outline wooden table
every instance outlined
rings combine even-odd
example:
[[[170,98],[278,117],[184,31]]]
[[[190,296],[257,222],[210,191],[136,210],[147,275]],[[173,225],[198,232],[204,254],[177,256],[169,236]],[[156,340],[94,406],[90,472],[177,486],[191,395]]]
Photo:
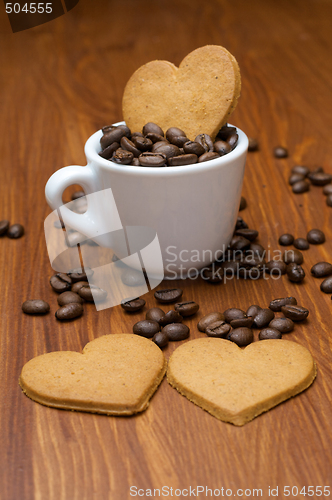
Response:
[[[127,0],[116,2],[81,0],[73,10],[51,22],[32,29],[12,34],[4,9],[0,7],[1,21],[0,71],[1,91],[1,177],[0,218],[22,223],[27,233],[19,240],[0,239],[1,301],[0,390],[0,500],[53,500],[130,499],[130,485],[141,489],[169,487],[181,489],[198,486],[231,489],[234,498],[242,498],[236,489],[251,489],[262,488],[262,498],[269,499],[269,488],[279,487],[278,498],[284,498],[284,486],[328,486],[332,481],[331,384],[331,297],[319,291],[320,280],[310,277],[310,266],[321,260],[331,261],[332,209],[327,207],[321,188],[314,187],[303,195],[293,195],[287,181],[291,167],[301,162],[311,168],[322,166],[332,174],[331,112],[332,36],[331,26],[332,4],[324,0],[262,1],[257,0],[156,2]],[[128,316],[118,307],[99,312],[87,306],[83,317],[66,325],[55,320],[56,298],[47,281],[52,273],[46,250],[42,223],[49,212],[44,196],[44,185],[53,172],[64,165],[85,164],[83,145],[88,137],[103,125],[121,120],[121,99],[124,85],[136,68],[152,59],[165,59],[177,64],[192,50],[206,44],[219,44],[228,48],[238,60],[242,74],[242,96],[231,121],[260,141],[260,151],[248,155],[243,193],[249,205],[241,214],[250,226],[259,230],[259,241],[269,250],[279,249],[278,236],[287,231],[304,238],[311,227],[325,230],[327,243],[306,250],[304,268],[307,275],[303,284],[292,284],[288,279],[251,281],[234,280],[217,287],[200,280],[175,283],[184,289],[184,298],[199,301],[200,313],[189,322],[192,338],[202,337],[196,327],[198,318],[211,311],[235,306],[246,309],[252,302],[266,307],[272,298],[293,295],[310,310],[309,320],[286,337],[308,348],[318,363],[318,377],[310,389],[240,428],[219,421],[178,394],[164,379],[147,412],[131,418],[116,418],[57,410],[41,406],[23,395],[17,383],[23,364],[36,355],[55,350],[81,350],[88,341],[105,334],[131,331],[132,324],[144,315]],[[25,299],[39,297],[49,301],[52,313],[43,318],[23,315],[20,306]],[[288,159],[274,159],[273,148],[280,144],[290,149]],[[146,297],[148,307],[156,305],[151,291]],[[167,359],[178,345],[172,343],[165,351]]]

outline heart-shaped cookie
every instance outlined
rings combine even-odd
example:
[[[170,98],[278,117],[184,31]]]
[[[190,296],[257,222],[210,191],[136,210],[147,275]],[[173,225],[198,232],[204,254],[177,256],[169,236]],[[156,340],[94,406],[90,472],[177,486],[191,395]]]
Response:
[[[244,349],[239,348],[236,344],[226,340],[213,338],[200,338],[182,345],[173,353],[169,361],[167,373],[168,382],[191,401],[221,420],[240,426],[285,400],[299,393],[311,385],[316,375],[316,365],[309,351],[301,345],[290,341],[280,340],[264,340],[252,343]]]
[[[24,365],[19,382],[24,393],[32,399],[44,405],[71,410],[77,410],[114,415],[130,415],[145,410],[148,406],[150,399],[162,380],[166,370],[166,361],[162,352],[151,340],[132,334],[109,334],[96,339],[88,343],[83,350],[83,354],[71,351],[55,352],[44,354],[32,359]]]
[[[164,131],[171,127],[177,127],[183,130],[190,140],[194,140],[196,136],[202,133],[206,133],[214,139],[220,129],[236,106],[240,94],[241,86],[240,72],[236,59],[222,46],[208,45],[195,50],[185,57],[178,68],[168,61],[152,61],[140,67],[132,76],[125,87],[122,106],[124,120],[133,132],[141,131],[144,125],[149,122],[157,123]]]

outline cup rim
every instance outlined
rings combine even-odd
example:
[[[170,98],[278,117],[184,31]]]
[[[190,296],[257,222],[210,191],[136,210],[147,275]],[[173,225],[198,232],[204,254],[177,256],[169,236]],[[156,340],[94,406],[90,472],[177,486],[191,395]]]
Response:
[[[248,151],[248,137],[242,130],[236,127],[239,138],[236,146],[234,150],[227,154],[218,158],[211,160],[205,162],[179,166],[155,167],[134,166],[126,165],[120,165],[103,158],[97,154],[101,151],[100,140],[103,134],[101,129],[94,133],[86,142],[84,150],[88,163],[92,162],[97,163],[108,170],[126,175],[152,176],[165,177],[177,175],[187,175],[191,173],[196,173],[203,172],[231,164]],[[112,124],[116,126],[126,123],[123,121]],[[228,124],[231,127],[236,125]]]

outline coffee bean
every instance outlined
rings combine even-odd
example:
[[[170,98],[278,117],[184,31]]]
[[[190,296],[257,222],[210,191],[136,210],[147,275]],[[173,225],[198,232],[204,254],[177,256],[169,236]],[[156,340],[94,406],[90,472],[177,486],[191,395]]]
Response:
[[[219,154],[214,152],[206,152],[199,156],[198,161],[198,163],[201,163],[206,161],[213,160],[217,158],[219,158]]]
[[[163,137],[164,135],[164,133],[160,126],[152,122],[148,122],[148,123],[144,125],[143,129],[143,133],[145,136],[150,133],[157,134]]]
[[[287,266],[283,261],[276,261],[272,260],[266,263],[266,269],[268,273],[273,276],[278,276],[286,274],[286,270]]]
[[[121,138],[120,144],[122,149],[128,151],[132,153],[134,157],[138,158],[141,153],[141,150],[136,147],[135,143],[126,137],[125,136]],[[136,138],[139,139],[145,139],[143,138]]]
[[[90,285],[86,283],[85,286],[81,287],[78,292],[79,295],[85,300],[89,302],[93,302],[97,303],[101,302],[106,299],[107,295],[107,291],[104,290],[94,285]],[[92,292],[93,289],[93,294]]]
[[[164,137],[158,134],[154,133],[148,133],[146,136],[146,138],[150,140],[153,144],[157,142],[160,142],[164,140]]]
[[[170,127],[166,132],[166,139],[171,143],[172,143],[173,139],[179,137],[179,136],[186,137],[186,135],[184,131],[176,127]]]
[[[246,313],[242,310],[238,308],[228,308],[228,309],[224,311],[224,313],[225,321],[229,323],[233,320],[237,319],[241,319],[246,318]]]
[[[304,180],[305,178],[305,176],[301,174],[297,173],[292,173],[294,174],[291,174],[288,180],[288,182],[290,185],[294,185],[296,183]]]
[[[218,321],[224,321],[225,319],[224,315],[220,312],[214,312],[206,315],[202,318],[200,320],[197,325],[199,331],[205,333],[206,329],[210,324],[215,322]]]
[[[182,154],[184,155],[179,155],[174,157],[168,158],[167,163],[170,166],[179,166],[188,165],[192,164],[197,163],[198,158],[197,155],[193,154]]]
[[[72,303],[77,303],[82,304],[84,301],[78,294],[71,291],[67,291],[60,294],[57,299],[59,306],[63,306]]]
[[[221,139],[221,140],[225,141],[232,135],[237,132],[237,131],[236,127],[230,126],[228,124],[224,124],[226,125],[223,125],[217,134],[217,138]]]
[[[219,265],[217,266],[213,264],[207,268],[205,268],[202,272],[202,278],[206,281],[210,283],[221,283],[223,279],[224,272],[223,268]]]
[[[99,153],[99,157],[100,156],[105,159],[111,159],[111,158],[113,154],[120,146],[121,145],[117,142],[114,142],[108,146]]]
[[[293,184],[292,189],[293,193],[296,194],[301,194],[310,190],[310,185],[308,181],[306,180],[301,180],[303,181],[299,181]]]
[[[292,282],[293,282],[297,283],[302,282],[305,277],[305,272],[301,265],[291,262],[291,263],[287,265],[287,269],[286,271],[288,279]]]
[[[300,250],[305,250],[309,249],[310,246],[307,240],[303,238],[298,238],[294,240],[294,247]]]
[[[202,145],[201,146],[198,142],[192,141],[187,141],[183,146],[184,152],[188,154],[196,154],[194,155],[200,156],[204,154],[205,152],[205,150]]]
[[[134,269],[128,268],[129,269],[124,269],[124,270],[121,275],[121,277],[122,283],[128,286],[133,287],[144,285],[146,284],[145,279],[143,273],[139,271]]]
[[[233,250],[243,250],[249,247],[250,246],[250,242],[248,239],[241,236],[234,235],[230,243],[230,249]]]
[[[271,328],[270,327],[263,329],[259,334],[259,340],[274,339],[281,339],[282,337],[282,335],[280,331],[275,328]]]
[[[144,137],[144,134],[141,132],[133,132],[131,135],[131,139],[134,139],[136,137]]]
[[[231,262],[226,262],[222,264],[222,269],[224,273],[225,276],[231,276],[233,277],[238,275],[239,271],[240,265],[238,261],[229,261]]]
[[[254,317],[253,327],[258,328],[262,328],[268,325],[274,318],[274,313],[271,309],[267,308],[264,308],[257,312],[257,313]]]
[[[307,176],[310,172],[309,168],[305,166],[299,165],[297,165],[293,167],[291,171],[294,174],[299,174],[305,176],[303,177],[307,177]]]
[[[316,245],[321,244],[325,242],[325,235],[322,230],[317,229],[313,229],[308,232],[307,237],[308,243]]]
[[[90,278],[93,276],[94,272],[93,270],[89,268],[85,268],[83,273],[82,268],[79,268],[71,270],[66,274],[71,278],[72,283],[83,281],[88,281],[88,278]]]
[[[248,254],[251,253],[252,255],[264,258],[266,251],[263,246],[257,243],[251,243],[248,250],[247,249]]]
[[[121,306],[125,311],[130,312],[136,312],[140,310],[145,306],[146,302],[144,299],[138,298],[133,298],[129,299],[125,299],[121,301]]]
[[[165,326],[172,323],[182,323],[183,319],[183,318],[178,312],[174,310],[169,310],[164,316],[159,319],[159,323],[161,326]]]
[[[9,229],[10,223],[8,220],[2,220],[0,223],[0,236],[5,235]]]
[[[71,287],[71,291],[75,293],[78,293],[81,288],[87,286],[87,282],[85,281],[81,281],[74,283]]]
[[[85,195],[84,191],[80,190],[81,191],[75,191],[71,196],[71,200],[73,201],[78,199],[81,198],[85,197]]]
[[[285,298],[278,298],[271,301],[269,307],[272,311],[276,312],[280,312],[282,307],[288,305],[297,305],[297,301],[296,298],[292,297],[287,297]]]
[[[139,159],[134,157],[131,163],[130,162],[130,166],[141,166],[141,165],[139,161]]]
[[[320,262],[311,267],[311,273],[314,277],[318,278],[325,277],[331,275],[332,275],[332,264],[327,262]]]
[[[113,155],[111,159],[111,161],[121,165],[129,165],[131,162],[134,156],[132,152],[126,150],[121,148],[118,148]]]
[[[278,243],[283,246],[288,246],[292,245],[294,241],[294,237],[292,234],[286,233],[279,237]]]
[[[56,319],[63,321],[64,320],[70,320],[78,317],[82,315],[83,313],[83,308],[82,304],[76,303],[72,303],[64,305],[57,310],[55,314]]]
[[[153,143],[150,139],[146,137],[141,137],[137,136],[133,138],[132,141],[137,149],[141,152],[145,152],[149,150],[152,147]]]
[[[226,140],[229,145],[231,148],[232,151],[236,146],[238,142],[239,137],[237,133],[236,132],[232,132],[234,133],[230,134]]]
[[[250,152],[257,151],[259,148],[259,144],[257,139],[249,137],[248,151]]]
[[[274,318],[269,324],[269,328],[274,328],[278,330],[282,333],[287,333],[291,332],[294,328],[294,324],[292,320],[286,317],[287,318],[278,317],[280,318]]]
[[[166,159],[176,156],[180,155],[180,151],[178,147],[172,144],[162,143],[155,143],[152,148],[152,153],[156,153],[161,154],[166,156]]]
[[[283,259],[286,264],[295,263],[299,265],[303,263],[303,254],[298,250],[286,250],[283,255]]]
[[[104,133],[105,134],[101,137],[100,142],[102,149],[104,149],[111,144],[115,142],[121,143],[120,142],[121,138],[125,135],[126,135],[126,131],[124,128],[116,126],[110,126],[109,128],[105,129]]]
[[[189,337],[190,331],[188,326],[181,323],[173,323],[165,326],[162,331],[164,333],[167,335],[170,341],[180,341],[185,339]]]
[[[199,143],[204,149],[207,152],[213,152],[214,150],[214,144],[210,136],[206,134],[200,134],[195,138],[195,142]]]
[[[246,314],[248,317],[252,317],[254,318],[259,311],[263,309],[260,306],[256,305],[251,305],[248,309],[246,313]]]
[[[253,324],[254,320],[254,318],[252,317],[247,317],[245,318],[239,319],[235,319],[230,322],[231,327],[235,329],[235,328],[244,327],[251,328]]]
[[[326,202],[327,206],[332,207],[332,194],[328,194],[326,198]]]
[[[233,330],[228,334],[227,339],[235,343],[240,347],[244,347],[250,344],[254,339],[252,330],[248,328],[243,327],[241,328],[237,328]]]
[[[276,158],[284,158],[288,157],[288,150],[285,148],[281,146],[276,146],[273,151]]]
[[[159,324],[159,320],[165,315],[165,313],[162,309],[158,308],[152,308],[148,310],[146,314],[146,319],[149,320],[153,320],[158,322]]]
[[[230,332],[231,328],[230,324],[229,324],[224,321],[220,320],[211,323],[208,325],[205,331],[206,335],[210,337],[221,338],[226,337],[226,335]]]
[[[178,301],[182,296],[183,292],[181,289],[177,288],[171,288],[173,289],[169,289],[157,290],[154,294],[154,295],[157,301],[161,302],[166,304]]]
[[[199,304],[193,301],[189,301],[187,302],[183,302],[175,304],[174,308],[182,317],[186,317],[194,315],[199,309]]]
[[[157,333],[160,331],[160,327],[159,323],[153,320],[142,320],[134,324],[133,329],[133,333],[147,338],[151,338]]]
[[[323,194],[327,196],[332,194],[332,183],[325,185],[323,189]]]
[[[167,346],[169,342],[169,339],[166,333],[162,332],[158,332],[153,336],[152,341],[161,349]]]
[[[58,292],[56,293],[61,293],[66,291],[70,291],[72,282],[71,278],[64,273],[55,273],[50,279],[50,283],[54,291]]]
[[[321,283],[320,288],[322,292],[327,293],[332,293],[332,276],[329,276]]]
[[[242,195],[241,197],[240,203],[239,210],[240,211],[244,210],[247,206],[247,202],[245,198]]]
[[[146,152],[141,154],[140,155],[138,159],[140,164],[141,165],[147,167],[161,167],[165,165],[166,161],[166,155],[158,152],[152,153],[154,152]]]
[[[13,239],[17,239],[23,236],[24,234],[24,227],[20,224],[12,224],[7,231],[6,235],[10,238]]]
[[[312,184],[318,186],[324,186],[332,182],[332,177],[330,174],[323,172],[311,172],[307,175]]]
[[[285,317],[290,319],[293,321],[302,321],[306,319],[309,313],[308,309],[298,305],[286,305],[281,308],[281,310]]]
[[[238,215],[236,224],[235,228],[235,232],[236,231],[240,229],[248,229],[248,224],[242,219],[243,218],[239,216]]]
[[[214,143],[214,151],[218,153],[220,156],[224,156],[224,155],[229,153],[232,149],[228,142],[219,140]]]
[[[254,241],[258,237],[259,233],[257,230],[253,229],[249,229],[245,228],[247,229],[237,229],[235,233],[235,234],[243,237],[250,241]]]
[[[35,299],[31,300],[26,300],[22,305],[22,311],[27,314],[45,314],[49,312],[50,311],[50,307],[48,303],[43,300]]]

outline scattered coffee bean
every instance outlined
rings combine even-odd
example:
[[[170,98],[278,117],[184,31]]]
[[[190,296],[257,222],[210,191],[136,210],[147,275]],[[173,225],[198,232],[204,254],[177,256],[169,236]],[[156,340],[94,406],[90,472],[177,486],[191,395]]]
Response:
[[[328,194],[326,198],[326,202],[327,206],[332,207],[332,194]]]
[[[259,311],[263,309],[260,306],[256,305],[251,305],[248,309],[246,313],[247,317],[252,317],[254,318]]]
[[[227,336],[231,329],[231,325],[222,320],[220,320],[209,324],[206,329],[205,332],[209,337],[222,338]]]
[[[146,302],[144,299],[138,298],[134,298],[130,299],[125,299],[121,301],[121,306],[125,311],[130,312],[136,312],[140,310],[145,306]]]
[[[309,313],[308,309],[298,305],[286,305],[281,308],[281,310],[285,317],[290,319],[293,321],[302,321],[306,319]]]
[[[303,238],[298,238],[294,240],[294,247],[300,250],[305,250],[309,249],[310,246],[307,240]]]
[[[283,259],[286,264],[295,263],[299,265],[303,263],[304,257],[303,259],[303,254],[298,250],[286,250],[283,255]]]
[[[332,179],[332,177],[330,174],[323,172],[311,172],[307,175],[310,181],[313,185],[320,186],[324,186],[331,183]]]
[[[75,293],[78,293],[81,288],[87,286],[87,282],[85,281],[75,282],[71,287],[71,291]]]
[[[189,337],[190,331],[188,326],[183,324],[184,323],[173,323],[165,326],[162,330],[162,332],[166,334],[168,337],[170,341],[180,341],[185,339]]]
[[[332,275],[332,264],[327,262],[320,262],[311,267],[311,273],[314,277],[319,278],[328,276]]]
[[[243,229],[237,229],[235,233],[236,235],[241,236],[245,238],[250,241],[254,241],[258,236],[259,235],[258,231],[254,229],[245,228]]]
[[[167,346],[169,342],[169,338],[168,338],[167,334],[162,331],[163,332],[158,332],[153,336],[152,341],[161,349]]]
[[[67,291],[60,294],[57,299],[59,306],[63,306],[72,303],[79,303],[81,304],[85,301],[76,293],[71,291]]]
[[[248,328],[243,327],[241,328],[237,328],[233,330],[228,334],[227,339],[235,343],[240,347],[244,347],[248,345],[252,342],[253,342],[253,334],[252,330]]]
[[[183,292],[181,289],[177,288],[171,288],[173,289],[169,289],[157,290],[154,294],[156,300],[162,303],[166,304],[178,301],[182,296]]]
[[[294,174],[291,174],[288,180],[288,182],[290,185],[294,185],[296,183],[304,180],[305,178],[305,176],[301,174],[297,173],[292,173]]]
[[[174,308],[182,317],[186,317],[194,315],[199,309],[199,305],[195,302],[193,301],[189,301],[187,302],[183,302],[175,304]]]
[[[247,202],[245,198],[242,195],[241,197],[240,205],[239,207],[239,211],[240,211],[244,210],[247,206]]]
[[[2,236],[6,234],[9,228],[10,224],[11,223],[7,220],[2,220],[0,223],[0,236]]]
[[[257,313],[254,317],[254,321],[252,326],[256,328],[262,328],[268,325],[274,318],[274,313],[271,309],[267,308],[264,308],[257,312]]]
[[[86,283],[85,286],[81,287],[78,292],[79,295],[85,300],[89,302],[93,302],[97,303],[101,302],[105,300],[107,296],[107,291],[104,290],[94,285],[90,285]]]
[[[235,329],[237,328],[244,327],[251,328],[253,324],[254,320],[254,318],[252,317],[247,317],[245,318],[239,319],[235,319],[230,322],[231,327]]]
[[[202,318],[200,320],[197,325],[199,331],[205,333],[207,327],[212,323],[218,321],[224,321],[225,319],[224,315],[220,312],[214,312],[206,315]]]
[[[266,263],[266,269],[268,273],[273,276],[278,276],[286,274],[286,270],[287,266],[285,262],[281,261],[278,261],[272,260]]]
[[[164,316],[159,319],[159,324],[163,327],[169,324],[174,323],[182,323],[183,319],[183,318],[178,312],[174,310],[169,310]]]
[[[288,150],[285,148],[281,146],[276,146],[273,151],[276,158],[284,158],[288,157]]]
[[[247,249],[250,245],[250,241],[248,239],[241,236],[235,235],[232,239],[230,243],[230,249],[233,250],[243,250]]]
[[[297,305],[297,301],[296,298],[292,297],[287,297],[285,298],[278,298],[271,301],[269,307],[272,311],[276,312],[280,312],[283,306],[290,305]]]
[[[296,182],[292,187],[292,190],[294,194],[301,194],[310,190],[310,185],[308,181],[306,180]]]
[[[270,327],[263,329],[259,334],[259,340],[274,339],[281,339],[282,337],[282,335],[280,331],[275,328],[271,328]]]
[[[332,293],[332,276],[328,276],[330,277],[325,278],[323,282],[321,283],[320,288],[322,292],[327,293]]]
[[[159,324],[159,320],[165,315],[165,313],[162,309],[158,308],[152,308],[148,310],[146,314],[146,319],[149,320],[153,320],[158,322]]]
[[[307,237],[308,243],[316,245],[321,244],[325,242],[325,235],[322,230],[317,229],[313,229],[308,232]]]
[[[233,320],[238,319],[242,319],[247,317],[245,312],[242,310],[238,308],[227,308],[229,309],[225,310],[223,314],[224,314],[225,321],[229,323]]]
[[[248,149],[249,152],[257,151],[259,147],[259,144],[257,139],[249,137],[248,140],[249,140]]]
[[[133,333],[147,338],[152,338],[154,335],[160,331],[160,327],[159,323],[153,320],[144,320],[137,322],[133,327]]]
[[[83,313],[83,308],[82,304],[76,303],[72,303],[64,305],[57,310],[55,314],[56,319],[63,321],[64,320],[70,320],[78,317],[82,315]]]
[[[305,272],[301,265],[293,262],[292,262],[287,265],[287,271],[286,269],[287,276],[290,281],[295,283],[299,283],[302,282],[305,277]]]
[[[22,305],[22,311],[27,314],[45,314],[49,312],[50,311],[50,307],[48,303],[43,300],[38,299],[35,299],[31,300],[26,300]]]
[[[287,318],[277,317],[279,318],[275,318],[269,323],[269,327],[272,328],[279,330],[282,333],[287,333],[291,332],[294,328],[294,324],[292,320],[291,319],[286,317]]]
[[[61,293],[66,291],[70,291],[71,289],[72,282],[71,278],[64,273],[55,273],[50,279],[50,283],[54,291],[58,292],[56,293]]]
[[[6,235],[10,238],[13,239],[17,239],[23,236],[24,234],[24,227],[20,224],[12,224],[7,231]]]
[[[323,189],[323,194],[327,196],[332,194],[332,183],[325,185]]]
[[[266,252],[265,248],[261,245],[257,243],[251,243],[249,247],[248,252],[251,252],[252,254],[262,258],[265,256]]]
[[[287,233],[282,235],[279,237],[278,243],[283,246],[288,246],[292,245],[294,241],[294,236],[291,234]]]
[[[310,172],[309,168],[305,166],[299,165],[297,165],[293,167],[291,171],[294,174],[299,174],[305,176],[303,177],[307,177],[307,176]]]

